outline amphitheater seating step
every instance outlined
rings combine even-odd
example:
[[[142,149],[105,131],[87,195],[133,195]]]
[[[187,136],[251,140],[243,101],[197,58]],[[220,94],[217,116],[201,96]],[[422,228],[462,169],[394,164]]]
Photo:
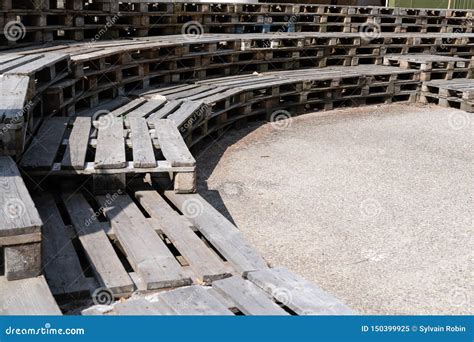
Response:
[[[1,213],[0,230],[0,249],[4,254],[4,271],[5,275],[8,280],[15,280],[37,276],[41,274],[41,229],[43,223],[34,204],[17,167],[15,162],[9,157],[5,156],[0,156],[0,209]]]
[[[423,83],[422,90],[420,97],[420,101],[423,103],[433,103],[446,107],[458,108],[467,112],[474,112],[474,79],[456,79],[454,80],[435,80]]]

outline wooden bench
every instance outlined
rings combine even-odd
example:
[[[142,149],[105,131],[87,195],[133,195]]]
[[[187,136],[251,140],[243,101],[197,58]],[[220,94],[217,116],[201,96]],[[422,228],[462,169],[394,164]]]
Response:
[[[0,228],[0,247],[4,254],[5,268],[5,277],[9,280],[17,280],[31,277],[35,277],[41,274],[42,267],[41,258],[41,239],[42,241],[41,228],[43,223],[33,202],[23,180],[15,163],[10,157],[4,156],[0,156],[0,209],[1,213]]]
[[[83,117],[70,118],[64,117],[53,117],[44,121],[35,138],[22,157],[20,163],[21,167],[31,176],[43,175],[54,176],[93,175],[95,193],[125,188],[127,175],[144,174],[168,173],[176,178],[175,189],[179,192],[195,191],[195,161],[186,147],[176,127],[164,121],[154,129],[150,128],[145,118],[132,116],[140,109],[136,109],[125,117],[113,115],[113,112],[97,118]],[[145,102],[145,106],[150,104]]]

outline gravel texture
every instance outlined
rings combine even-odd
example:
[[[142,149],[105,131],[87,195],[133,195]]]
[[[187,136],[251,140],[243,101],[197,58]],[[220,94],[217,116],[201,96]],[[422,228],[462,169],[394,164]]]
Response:
[[[199,173],[198,181],[200,193],[238,226],[246,237],[272,265],[285,266],[307,278],[363,314],[474,314],[473,304],[474,282],[473,225],[474,209],[473,193],[474,167],[473,158],[474,114],[435,106],[384,105],[340,110],[304,115],[290,120],[250,126],[240,130],[229,130],[223,138],[213,143],[197,157]]]

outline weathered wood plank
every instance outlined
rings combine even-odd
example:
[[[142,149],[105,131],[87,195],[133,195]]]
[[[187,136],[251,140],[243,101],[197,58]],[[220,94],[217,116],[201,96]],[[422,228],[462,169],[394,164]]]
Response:
[[[59,149],[62,143],[64,134],[66,130],[69,118],[65,117],[55,117],[44,120],[44,121],[37,134],[21,159],[20,165],[25,168],[30,168],[51,169]]]
[[[196,194],[177,194],[171,191],[166,191],[165,195],[199,230],[206,238],[231,264],[239,273],[244,274],[248,272],[267,268],[265,261],[261,256],[244,238],[236,227],[200,196]]]
[[[40,196],[35,196],[35,201],[44,224],[43,229],[43,268],[51,290],[55,294],[79,294],[89,292],[91,283],[84,275],[78,256],[73,246],[68,230],[62,221],[61,216],[54,200],[50,194],[47,193]]]
[[[132,292],[134,288],[133,282],[124,268],[100,224],[98,223],[94,212],[84,197],[80,194],[63,193],[63,198],[66,208],[70,216],[72,224],[78,235],[80,241],[92,266],[97,279],[101,285],[109,289],[116,295],[124,294]]]
[[[100,169],[108,169],[123,168],[127,165],[126,162],[125,146],[123,124],[123,119],[119,117],[114,117],[109,114],[103,126],[98,128],[98,135],[95,159],[95,168]]]
[[[122,303],[118,303],[114,305],[114,313],[118,315],[126,315],[130,316],[145,315],[174,315],[174,312],[169,306],[162,302],[151,302],[143,298],[128,300]]]
[[[134,167],[143,168],[147,168],[156,167],[157,164],[149,131],[146,119],[140,118],[133,118],[129,120],[130,125],[133,155],[133,161]]]
[[[174,122],[176,127],[180,127],[181,125],[192,117],[195,117],[195,121],[201,120],[204,113],[201,108],[203,106],[203,102],[199,101],[185,101],[178,110],[166,117]]]
[[[226,298],[230,299],[240,311],[247,315],[288,315],[288,313],[270,299],[268,295],[262,290],[251,282],[247,281],[240,277],[234,276],[233,277],[213,282],[213,288]]]
[[[83,170],[85,166],[86,157],[91,129],[92,125],[90,117],[76,117],[74,124],[68,143],[65,154],[62,161],[62,166],[67,169]]]
[[[188,287],[185,287],[160,293],[158,296],[160,302],[167,304],[177,315],[233,315],[233,313],[201,286],[192,286]]]
[[[0,237],[9,237],[27,234],[41,234],[42,221],[40,217],[17,167],[15,162],[9,156],[0,156],[0,210],[1,214],[0,233]],[[7,240],[3,238],[3,245],[9,244]]]
[[[167,204],[165,200],[154,190],[148,191],[138,191],[134,194],[140,203],[154,220],[161,230],[175,246],[180,252],[183,257],[187,260],[194,272],[203,282],[208,283],[224,277],[228,274],[224,264],[211,249],[207,247],[204,243],[194,232],[189,225],[184,225],[179,214]]]
[[[155,133],[160,145],[163,154],[166,160],[170,162],[172,166],[194,166],[196,162],[186,145],[180,133],[172,121],[167,119],[155,120]]]
[[[160,99],[156,100],[150,100],[145,103],[141,106],[133,110],[127,114],[126,115],[126,119],[139,118],[143,118],[154,112],[164,105],[166,101],[165,99]]]
[[[4,75],[0,80],[0,123],[5,123],[20,124],[24,122],[24,110],[28,96],[29,82],[29,78],[24,76],[8,75]]]
[[[302,277],[291,272],[285,268],[276,268],[250,272],[247,277],[252,282],[294,311],[300,315],[353,315],[357,313],[349,308],[337,299],[325,292],[315,285]]]
[[[112,197],[98,196],[97,198],[103,207],[104,213],[109,219],[116,235],[127,255],[129,261],[134,269],[146,285],[148,290],[186,285],[191,284],[191,279],[185,276],[179,264],[170,251],[156,233],[139,209],[128,195],[121,195]]]
[[[178,101],[172,100],[174,101],[169,101],[159,110],[154,113],[151,114],[148,118],[149,121],[153,123],[157,120],[161,119],[165,117],[177,109],[181,105],[182,101]]]
[[[13,281],[9,281],[4,277],[0,277],[0,315],[60,315],[62,314],[49,289],[44,276]]]

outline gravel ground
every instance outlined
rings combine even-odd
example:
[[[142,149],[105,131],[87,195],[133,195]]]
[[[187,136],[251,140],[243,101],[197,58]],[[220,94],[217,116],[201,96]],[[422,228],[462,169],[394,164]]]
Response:
[[[453,109],[402,105],[386,105],[309,114],[275,124],[254,125],[242,130],[231,130],[198,156],[199,192],[238,226],[246,237],[265,257],[271,264],[285,266],[301,274],[363,314],[474,314],[473,304],[474,280],[473,225],[474,210],[473,193],[473,139],[474,115]]]

